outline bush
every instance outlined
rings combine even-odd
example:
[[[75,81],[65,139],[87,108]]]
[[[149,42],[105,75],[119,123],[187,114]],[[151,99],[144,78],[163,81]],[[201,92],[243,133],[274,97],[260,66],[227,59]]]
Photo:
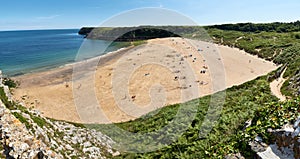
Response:
[[[5,85],[9,87],[10,88],[16,88],[18,86],[17,82],[9,78],[4,78],[3,83]]]

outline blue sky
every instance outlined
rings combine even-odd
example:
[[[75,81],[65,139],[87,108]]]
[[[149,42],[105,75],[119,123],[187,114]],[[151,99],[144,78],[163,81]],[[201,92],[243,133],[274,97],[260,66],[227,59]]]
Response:
[[[247,0],[249,1],[243,0],[10,0],[1,1],[0,10],[0,30],[14,30],[58,28],[79,28],[83,26],[97,26],[111,17],[122,12],[143,7],[159,7],[173,10],[189,17],[201,25],[229,23],[246,22],[272,22],[276,21],[287,22],[300,20],[300,2],[297,0]]]

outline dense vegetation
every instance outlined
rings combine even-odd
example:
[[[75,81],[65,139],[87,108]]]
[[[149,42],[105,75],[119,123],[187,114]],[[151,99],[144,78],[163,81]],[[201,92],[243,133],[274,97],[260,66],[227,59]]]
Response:
[[[137,27],[117,27],[113,28],[107,27],[100,27],[96,28],[86,27],[81,28],[79,32],[78,33],[82,35],[85,35],[86,38],[91,39],[97,39],[115,41],[120,41],[124,42],[131,41],[135,41],[151,39],[155,38],[174,37],[184,36],[185,37],[191,37],[195,34],[201,35],[201,36],[197,38],[201,38],[203,40],[209,39],[208,35],[205,32],[204,28],[200,27],[188,26],[141,26]]]
[[[131,41],[146,40],[156,38],[174,37],[178,37],[180,36],[172,32],[166,30],[154,28],[142,27],[131,27],[133,28],[127,27],[123,27],[125,28],[93,28],[95,29],[89,28],[82,28],[79,32],[79,34],[86,35],[87,38],[92,39],[98,39],[115,41],[119,41],[124,42]]]
[[[258,136],[257,135],[263,138],[263,141],[269,144],[273,142],[273,139],[271,133],[266,130],[270,129],[274,130],[277,129],[281,129],[283,125],[293,123],[297,120],[300,115],[300,97],[284,102],[270,102],[263,107],[258,109],[256,112],[254,117],[252,121],[252,125],[246,129],[246,133],[243,133],[244,138],[247,139],[252,139],[248,137]]]
[[[263,32],[276,32],[280,33],[289,32],[299,32],[300,30],[300,21],[295,21],[297,22],[286,23],[282,23],[278,22],[274,23],[265,23],[259,24],[247,23],[229,24],[218,25],[208,26],[205,28],[211,29],[213,28],[223,30],[229,30],[245,32],[256,32],[254,33]]]

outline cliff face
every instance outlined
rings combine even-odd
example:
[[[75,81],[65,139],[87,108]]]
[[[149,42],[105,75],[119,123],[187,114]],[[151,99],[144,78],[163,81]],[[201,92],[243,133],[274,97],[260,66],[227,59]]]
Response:
[[[94,28],[95,27],[84,27],[80,29],[78,33],[78,34],[87,36]]]
[[[1,129],[2,145],[3,155],[7,158],[19,158],[17,157],[26,158],[40,158],[39,155],[42,156],[48,156],[49,158],[62,157],[57,154],[51,150],[49,148],[46,144],[42,142],[29,133],[24,124],[23,124],[17,119],[15,117],[10,110],[7,109],[4,104],[0,101],[0,115],[1,119],[0,121]]]
[[[119,152],[113,150],[111,145],[115,143],[108,137],[100,132],[86,128],[82,125],[78,124],[73,124],[61,121],[57,121],[45,118],[37,111],[28,109],[19,104],[12,102],[10,98],[6,98],[9,94],[9,88],[0,83],[0,133],[1,145],[0,150],[3,152],[1,158],[5,157],[10,159],[23,158],[39,158],[37,159],[46,158],[91,158],[104,158],[119,154]],[[5,93],[6,97],[3,96]]]

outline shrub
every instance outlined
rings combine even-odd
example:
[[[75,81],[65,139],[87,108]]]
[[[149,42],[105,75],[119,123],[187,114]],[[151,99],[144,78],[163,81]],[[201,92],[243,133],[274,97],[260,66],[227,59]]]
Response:
[[[3,83],[5,85],[9,87],[10,88],[16,88],[18,86],[17,82],[9,78],[4,78]]]

